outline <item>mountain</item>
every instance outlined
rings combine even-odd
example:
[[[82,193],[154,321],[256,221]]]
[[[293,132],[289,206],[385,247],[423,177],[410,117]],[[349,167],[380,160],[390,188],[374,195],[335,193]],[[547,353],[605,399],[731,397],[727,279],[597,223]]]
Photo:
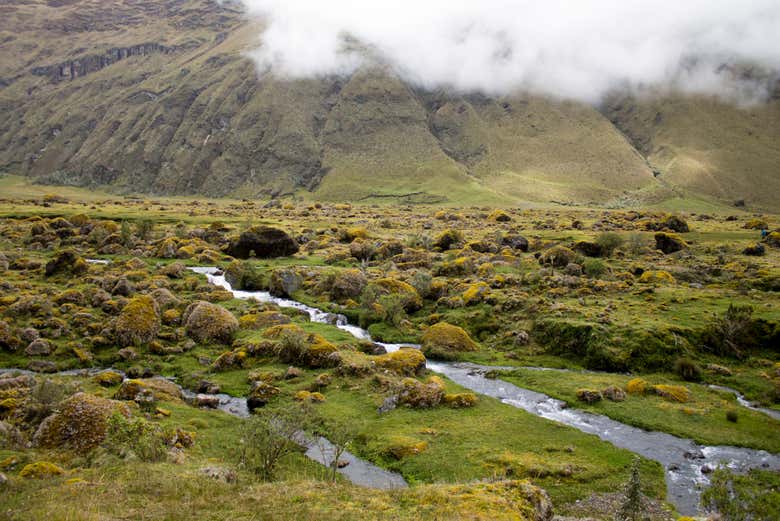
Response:
[[[28,176],[42,183],[109,186],[116,191],[249,197],[294,194],[321,200],[433,202],[460,204],[515,204],[522,201],[612,205],[654,201],[667,196],[699,196],[728,202],[744,198],[750,206],[780,210],[780,177],[775,166],[780,164],[780,109],[777,98],[744,110],[712,99],[672,97],[650,100],[622,97],[600,107],[521,94],[500,98],[443,91],[425,91],[407,83],[381,64],[363,69],[350,76],[289,81],[258,70],[245,53],[257,45],[263,22],[246,19],[239,4],[204,0],[8,0],[0,9],[0,171]]]

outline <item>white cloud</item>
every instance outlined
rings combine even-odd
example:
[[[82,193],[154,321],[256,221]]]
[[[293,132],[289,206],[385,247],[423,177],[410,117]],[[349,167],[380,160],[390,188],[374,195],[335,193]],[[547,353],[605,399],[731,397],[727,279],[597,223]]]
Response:
[[[263,16],[268,22],[259,47],[251,53],[261,70],[271,69],[275,74],[296,78],[333,74],[348,74],[367,61],[367,53],[382,60],[408,80],[428,88],[446,87],[458,90],[501,94],[522,90],[594,102],[612,87],[659,87],[709,93],[734,94],[735,86],[726,79],[731,76],[715,72],[723,63],[748,63],[769,69],[780,70],[780,0],[353,0],[243,0],[249,14]]]

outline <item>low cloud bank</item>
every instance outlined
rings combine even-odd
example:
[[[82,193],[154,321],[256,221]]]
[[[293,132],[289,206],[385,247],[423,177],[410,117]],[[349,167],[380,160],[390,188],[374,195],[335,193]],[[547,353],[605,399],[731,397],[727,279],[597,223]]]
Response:
[[[445,88],[501,95],[521,90],[595,103],[612,89],[674,89],[688,92],[714,94],[743,100],[764,97],[774,84],[773,71],[780,70],[780,3],[776,0],[543,0],[242,0],[249,14],[263,17],[267,22],[259,47],[250,54],[260,70],[291,78],[300,78],[349,73],[368,63],[381,62],[408,81],[426,88]]]

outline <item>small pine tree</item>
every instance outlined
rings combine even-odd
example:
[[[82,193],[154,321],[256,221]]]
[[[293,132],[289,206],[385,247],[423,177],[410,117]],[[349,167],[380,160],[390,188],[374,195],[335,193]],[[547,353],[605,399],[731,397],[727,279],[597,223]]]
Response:
[[[616,517],[616,521],[641,521],[646,518],[644,517],[645,502],[641,490],[641,483],[639,470],[640,458],[635,458],[632,463],[630,472],[630,476],[624,490],[624,498]]]

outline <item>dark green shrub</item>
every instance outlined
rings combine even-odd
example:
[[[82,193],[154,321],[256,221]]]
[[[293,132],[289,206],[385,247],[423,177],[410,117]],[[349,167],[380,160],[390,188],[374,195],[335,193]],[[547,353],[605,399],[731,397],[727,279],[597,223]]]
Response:
[[[675,361],[674,370],[677,375],[685,381],[698,382],[702,380],[702,371],[700,366],[692,360],[688,358],[679,358]]]
[[[583,261],[583,269],[586,275],[591,278],[598,278],[602,275],[607,271],[607,266],[602,260],[595,258],[588,258]]]
[[[624,239],[618,234],[614,232],[605,232],[600,234],[596,237],[595,242],[600,248],[602,255],[606,257],[611,256],[613,252],[624,244]]]
[[[728,410],[726,413],[726,418],[729,422],[736,423],[738,422],[738,415],[737,411],[733,410]]]

